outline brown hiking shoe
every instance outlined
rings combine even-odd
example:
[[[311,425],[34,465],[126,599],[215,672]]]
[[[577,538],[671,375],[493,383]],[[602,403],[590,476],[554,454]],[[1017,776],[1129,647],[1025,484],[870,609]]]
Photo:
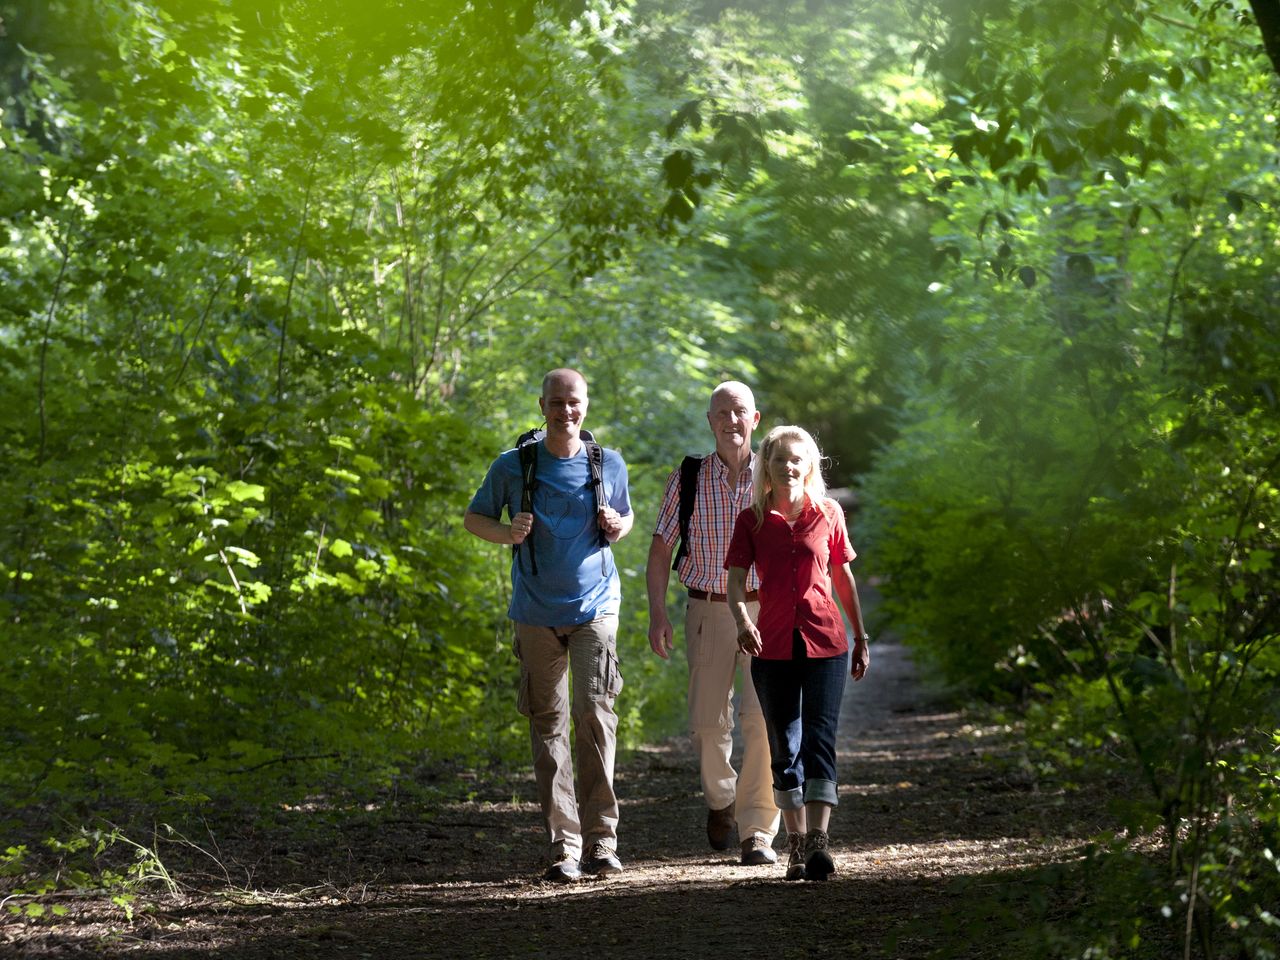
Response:
[[[826,831],[815,829],[807,831],[804,840],[805,872],[806,879],[818,881],[825,881],[836,869],[834,861],[829,851],[829,839]]]
[[[553,861],[542,876],[543,880],[554,883],[572,883],[580,879],[581,873],[578,860],[565,853],[561,853]]]
[[[603,841],[595,841],[591,846],[587,854],[580,863],[580,869],[584,873],[596,876],[603,876],[622,872],[623,868],[615,850]]]
[[[731,803],[726,807],[719,810],[708,810],[706,829],[708,840],[712,848],[716,850],[728,850],[732,844],[733,835],[736,829],[735,810],[735,803]]]
[[[788,845],[788,858],[785,879],[791,881],[805,879],[804,844],[804,835],[799,833],[788,833],[787,839]]]
[[[742,865],[765,865],[777,862],[777,855],[766,838],[758,835],[754,835],[740,843]]]

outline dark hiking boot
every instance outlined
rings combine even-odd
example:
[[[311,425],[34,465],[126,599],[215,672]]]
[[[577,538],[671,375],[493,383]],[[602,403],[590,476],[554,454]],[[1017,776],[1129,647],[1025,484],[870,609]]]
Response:
[[[789,881],[801,880],[805,879],[804,846],[804,835],[799,833],[788,833],[787,839],[788,847],[788,858],[785,879]]]
[[[718,810],[708,810],[706,828],[708,840],[712,848],[716,850],[726,850],[730,848],[736,827],[735,814],[735,806],[732,802],[725,808]]]
[[[571,883],[581,879],[581,871],[577,860],[565,853],[561,853],[552,863],[544,873],[542,879],[549,882],[558,883]]]
[[[622,872],[623,867],[615,851],[603,841],[596,841],[590,847],[587,856],[582,859],[581,866],[582,872],[592,875],[601,877]]]
[[[807,879],[817,881],[824,881],[835,872],[835,863],[829,851],[829,839],[826,831],[815,829],[807,831],[804,839],[805,875]]]

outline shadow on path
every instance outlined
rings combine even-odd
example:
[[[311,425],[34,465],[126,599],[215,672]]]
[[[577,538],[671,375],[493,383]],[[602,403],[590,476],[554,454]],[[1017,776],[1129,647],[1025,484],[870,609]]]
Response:
[[[1067,824],[1061,797],[1038,795],[1010,764],[992,762],[1012,741],[972,726],[924,694],[904,648],[879,642],[866,680],[848,685],[840,737],[841,799],[830,830],[839,873],[826,883],[785,883],[779,867],[745,867],[706,846],[696,766],[687,744],[681,740],[639,750],[618,769],[621,851],[627,870],[618,877],[561,887],[540,882],[542,843],[531,779],[500,787],[476,784],[479,793],[511,790],[511,799],[473,800],[399,820],[380,814],[339,821],[324,838],[267,853],[228,883],[210,883],[207,894],[161,907],[110,937],[74,924],[45,939],[18,943],[25,956],[113,955],[146,951],[166,956],[452,958],[605,956],[626,959],[663,955],[724,958],[755,954],[779,958],[835,955],[924,957],[941,944],[939,917],[956,897],[949,883],[956,877],[1001,874],[1069,857],[1088,827]]]

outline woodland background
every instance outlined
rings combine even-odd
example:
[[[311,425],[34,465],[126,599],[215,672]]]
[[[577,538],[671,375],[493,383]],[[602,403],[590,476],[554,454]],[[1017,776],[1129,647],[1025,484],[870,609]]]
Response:
[[[912,642],[924,670],[1025,737],[1027,774],[1066,782],[1100,773],[1126,784],[1121,822],[1078,866],[1105,890],[1071,934],[1045,935],[1050,956],[1140,954],[1152,931],[1176,931],[1189,957],[1280,955],[1280,597],[1276,589],[1280,416],[1280,242],[1277,238],[1280,4],[1127,0],[560,0],[0,0],[0,812],[0,889],[6,910],[43,916],[51,891],[100,887],[127,905],[157,866],[131,825],[181,822],[254,803],[368,803],[392,791],[427,805],[466,789],[457,769],[525,761],[505,615],[509,553],[463,534],[460,516],[491,458],[536,421],[539,377],[552,365],[579,366],[591,382],[590,428],[629,462],[637,530],[617,550],[624,578],[622,731],[629,747],[681,731],[684,670],[647,652],[642,568],[662,482],[681,455],[709,447],[703,412],[709,387],[727,375],[753,383],[766,421],[808,425],[830,455],[829,481],[858,490],[859,576],[879,578],[882,622]]]

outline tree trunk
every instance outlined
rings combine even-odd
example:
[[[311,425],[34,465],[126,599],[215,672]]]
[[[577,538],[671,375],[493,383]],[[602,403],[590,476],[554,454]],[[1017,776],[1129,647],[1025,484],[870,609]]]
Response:
[[[1250,4],[1259,28],[1264,46],[1276,73],[1280,77],[1280,0],[1250,0]]]

